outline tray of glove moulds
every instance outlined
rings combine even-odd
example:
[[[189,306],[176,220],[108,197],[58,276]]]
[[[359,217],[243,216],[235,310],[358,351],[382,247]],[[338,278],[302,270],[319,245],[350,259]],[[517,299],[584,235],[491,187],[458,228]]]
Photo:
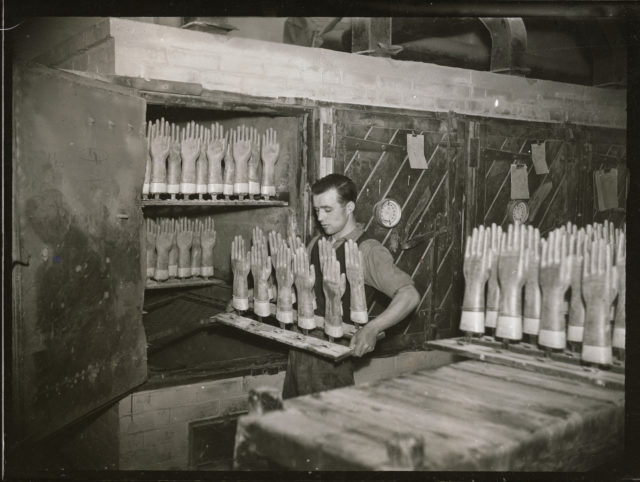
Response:
[[[212,323],[221,323],[264,338],[277,341],[281,343],[331,359],[336,362],[344,359],[352,355],[352,349],[346,344],[337,343],[323,337],[322,326],[310,331],[306,334],[298,331],[289,324],[286,328],[278,325],[250,318],[233,312],[215,314],[208,320]],[[343,323],[343,339],[351,339],[357,330],[355,326]],[[272,315],[275,315],[275,305],[271,306]],[[384,338],[384,333],[379,333],[378,339]],[[273,317],[263,318],[268,321]]]
[[[469,338],[465,337],[428,341],[427,347],[453,352],[458,355],[491,363],[520,368],[531,371],[564,377],[571,379],[591,382],[596,385],[610,388],[623,389],[625,385],[624,362],[615,359],[609,367],[600,367],[584,365],[580,363],[580,354],[567,351],[557,352],[546,352],[531,344],[525,343],[511,343],[506,347],[500,342],[489,336],[485,336],[478,338]]]

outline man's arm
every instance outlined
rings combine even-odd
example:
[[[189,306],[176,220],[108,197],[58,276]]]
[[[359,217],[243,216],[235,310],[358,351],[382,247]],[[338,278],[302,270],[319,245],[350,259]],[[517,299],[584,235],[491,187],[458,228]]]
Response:
[[[378,334],[396,324],[409,315],[417,306],[420,300],[419,294],[413,285],[406,285],[398,290],[387,307],[382,313],[358,330],[356,334],[351,340],[350,345],[353,349],[354,356],[360,356],[373,350],[376,344]]]
[[[391,301],[385,310],[361,328],[352,339],[350,345],[354,350],[354,356],[360,356],[374,349],[378,334],[401,321],[416,309],[420,301],[420,295],[413,285],[413,281],[410,276],[395,265],[391,253],[377,241],[367,240],[359,245],[363,255],[365,283],[370,286],[390,297]]]

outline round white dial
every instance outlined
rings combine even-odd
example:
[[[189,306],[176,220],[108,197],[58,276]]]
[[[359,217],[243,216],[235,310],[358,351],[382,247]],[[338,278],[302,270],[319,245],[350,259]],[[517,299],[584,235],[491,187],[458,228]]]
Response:
[[[387,197],[378,203],[375,208],[375,218],[378,223],[384,227],[391,228],[397,225],[401,219],[402,209],[398,202]]]
[[[529,214],[529,210],[527,202],[522,200],[511,201],[509,208],[511,218],[515,221],[522,223],[526,222]]]

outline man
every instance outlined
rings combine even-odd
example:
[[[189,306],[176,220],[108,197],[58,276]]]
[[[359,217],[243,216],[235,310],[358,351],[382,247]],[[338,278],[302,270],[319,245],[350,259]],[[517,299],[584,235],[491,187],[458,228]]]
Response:
[[[325,236],[333,245],[342,272],[345,273],[345,241],[350,239],[357,242],[362,255],[365,287],[376,289],[391,298],[391,302],[383,312],[360,328],[350,342],[354,355],[359,357],[375,348],[378,334],[401,321],[417,307],[420,297],[410,276],[395,266],[390,252],[375,239],[363,239],[364,227],[356,222],[354,214],[357,190],[352,180],[341,174],[331,174],[315,182],[312,188],[314,212]],[[283,389],[283,399],[355,384],[351,359],[336,363],[304,351],[291,349]],[[310,262],[316,266],[315,291],[318,315],[324,316],[325,299],[322,287],[323,281],[319,263],[318,235],[309,243]],[[349,291],[347,287],[343,301],[343,321],[350,324],[348,297]]]

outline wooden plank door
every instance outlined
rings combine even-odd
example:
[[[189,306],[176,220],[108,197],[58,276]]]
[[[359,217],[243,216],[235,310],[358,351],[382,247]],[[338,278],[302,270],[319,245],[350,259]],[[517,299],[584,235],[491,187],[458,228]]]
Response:
[[[15,440],[39,439],[106,405],[145,380],[147,376],[145,332],[142,323],[144,280],[141,231],[143,223],[140,198],[145,166],[144,135],[145,102],[128,89],[35,65],[25,65],[14,68],[13,139],[13,237],[12,412]]]
[[[333,171],[343,173],[353,179],[359,191],[355,214],[358,221],[365,225],[366,237],[377,239],[390,250],[397,265],[412,277],[421,296],[417,310],[409,319],[393,328],[381,343],[383,349],[395,350],[420,347],[428,338],[453,336],[459,320],[461,268],[460,246],[463,179],[458,175],[460,159],[454,118],[426,113],[380,113],[358,110],[336,110],[337,152]],[[390,230],[379,225],[373,218],[373,209],[376,203],[386,197],[394,198],[404,208],[400,225]],[[424,155],[428,163],[427,170],[411,169],[407,152],[407,133],[424,135]],[[389,301],[379,295],[370,306],[370,313],[375,316]]]

